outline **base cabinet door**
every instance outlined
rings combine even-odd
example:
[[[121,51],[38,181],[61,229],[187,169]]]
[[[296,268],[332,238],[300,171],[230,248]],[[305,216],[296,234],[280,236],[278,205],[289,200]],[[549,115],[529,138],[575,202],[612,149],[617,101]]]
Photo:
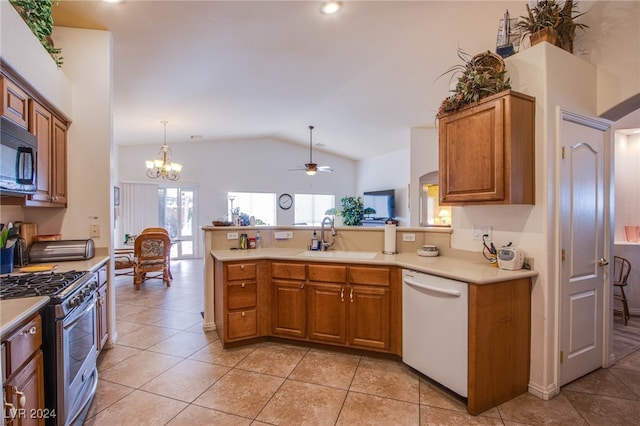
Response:
[[[273,334],[277,336],[302,338],[306,337],[306,285],[304,281],[298,282],[279,280],[272,280],[273,292]]]
[[[346,321],[347,305],[345,301],[346,295],[346,285],[319,283],[309,283],[309,290],[308,316],[309,326],[309,338],[316,341],[341,344],[346,344]]]
[[[19,426],[25,425],[44,425],[47,415],[44,411],[45,401],[44,403],[43,358],[42,352],[38,351],[28,364],[25,365],[23,369],[11,379],[7,381],[4,387],[6,401],[12,404],[12,407],[5,408],[10,412],[4,414],[10,418],[14,421],[7,424]]]
[[[365,348],[371,348],[385,350],[389,349],[390,335],[390,299],[389,288],[385,287],[361,286],[351,285],[349,289],[349,345]]]

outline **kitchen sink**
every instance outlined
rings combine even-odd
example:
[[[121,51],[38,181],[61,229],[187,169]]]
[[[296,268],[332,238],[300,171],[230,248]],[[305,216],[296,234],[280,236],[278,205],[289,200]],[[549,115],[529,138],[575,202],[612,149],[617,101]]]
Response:
[[[378,253],[376,252],[354,251],[335,250],[321,251],[313,251],[307,250],[296,254],[297,257],[318,258],[348,259],[364,259],[369,260],[374,258]]]

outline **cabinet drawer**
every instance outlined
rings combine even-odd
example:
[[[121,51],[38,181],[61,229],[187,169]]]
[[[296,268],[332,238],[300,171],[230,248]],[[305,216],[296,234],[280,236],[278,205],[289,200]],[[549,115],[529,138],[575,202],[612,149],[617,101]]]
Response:
[[[347,274],[347,270],[346,266],[328,265],[309,265],[309,280],[312,281],[325,282],[346,283]]]
[[[237,312],[229,312],[227,315],[227,320],[228,340],[232,340],[250,337],[257,335],[257,313],[255,309]]]
[[[377,285],[382,286],[390,286],[390,268],[361,267],[349,267],[349,282],[355,284]]]
[[[227,284],[227,308],[230,310],[255,307],[257,298],[257,283],[254,281],[250,282],[236,282]]]
[[[234,280],[238,280],[255,279],[256,277],[257,263],[243,263],[241,264],[231,264],[227,265],[227,280],[231,281]]]
[[[41,317],[38,315],[11,335],[5,343],[6,347],[6,362],[7,360],[6,373],[7,377],[10,376],[22,366],[40,347],[42,342],[42,330]]]
[[[273,272],[271,274],[273,278],[289,279],[300,280],[306,280],[306,269],[304,264],[288,263],[278,263],[274,262],[271,267]]]

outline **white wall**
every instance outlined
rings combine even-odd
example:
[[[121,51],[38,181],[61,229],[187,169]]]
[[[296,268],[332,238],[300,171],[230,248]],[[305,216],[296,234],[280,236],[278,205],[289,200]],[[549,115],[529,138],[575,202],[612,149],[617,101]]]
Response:
[[[412,128],[410,136],[410,186],[411,190],[410,197],[410,226],[417,227],[420,221],[420,202],[419,197],[421,189],[420,186],[420,177],[431,172],[438,171],[439,167],[438,148],[438,133],[436,128]]]
[[[309,153],[308,148],[274,139],[260,139],[231,141],[171,143],[170,126],[167,132],[167,143],[173,153],[173,159],[185,165],[178,184],[193,184],[197,186],[198,208],[196,223],[200,226],[210,226],[213,220],[224,218],[227,214],[227,195],[228,191],[291,193],[308,193],[335,194],[337,204],[342,196],[355,194],[356,166],[354,161],[319,151],[314,150],[314,161],[320,165],[328,165],[335,169],[333,173],[318,172],[315,176],[308,176],[302,171],[288,171],[307,162]],[[158,145],[120,146],[118,158],[120,182],[152,182],[171,186],[171,182],[152,180],[146,177],[144,160],[156,158],[158,150],[162,142],[162,127],[158,124]],[[278,225],[291,225],[294,221],[294,209],[284,210],[277,208],[277,221]]]
[[[357,185],[356,195],[362,196],[365,191],[371,191],[395,189],[395,198],[396,218],[399,222],[399,226],[407,226],[410,224],[408,202],[408,185],[410,181],[410,174],[407,165],[410,161],[410,149],[403,149],[382,155],[371,157],[358,162],[356,181]],[[343,196],[348,194],[342,194],[339,198]]]

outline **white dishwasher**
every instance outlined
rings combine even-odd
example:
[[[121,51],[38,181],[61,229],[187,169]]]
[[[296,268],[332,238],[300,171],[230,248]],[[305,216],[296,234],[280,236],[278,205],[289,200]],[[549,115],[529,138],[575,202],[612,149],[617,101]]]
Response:
[[[460,395],[467,398],[468,354],[468,287],[467,283],[404,269],[403,274],[402,302],[403,306],[403,362]]]

